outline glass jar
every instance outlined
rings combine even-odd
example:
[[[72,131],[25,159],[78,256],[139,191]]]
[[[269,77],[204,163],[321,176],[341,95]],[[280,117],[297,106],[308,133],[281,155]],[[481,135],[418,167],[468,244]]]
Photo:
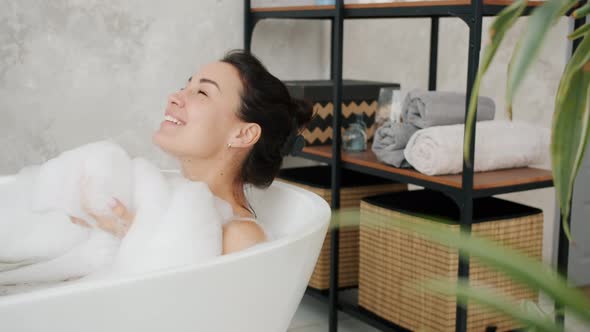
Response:
[[[315,0],[315,4],[318,5],[335,5],[335,0]]]
[[[380,127],[384,122],[388,120],[394,123],[401,122],[401,93],[399,89],[390,87],[386,87],[380,89],[379,93],[377,111],[375,120],[377,127]]]
[[[356,122],[350,124],[343,134],[342,139],[343,145],[343,149],[348,152],[359,152],[367,150],[367,128],[365,123],[363,120],[362,115],[356,114]]]

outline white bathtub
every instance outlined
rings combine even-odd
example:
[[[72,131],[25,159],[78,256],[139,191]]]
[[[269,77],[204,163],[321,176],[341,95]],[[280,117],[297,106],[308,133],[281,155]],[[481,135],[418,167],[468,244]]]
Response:
[[[318,256],[329,223],[330,209],[326,202],[314,194],[280,182],[276,182],[266,191],[255,190],[252,195],[251,202],[261,222],[275,236],[275,240],[237,253],[220,257],[212,262],[154,273],[140,277],[109,281],[90,281],[20,294],[0,297],[0,331],[13,332],[29,331],[60,332],[168,331],[239,332],[286,331],[302,297]],[[13,181],[13,177],[0,177],[0,186]]]

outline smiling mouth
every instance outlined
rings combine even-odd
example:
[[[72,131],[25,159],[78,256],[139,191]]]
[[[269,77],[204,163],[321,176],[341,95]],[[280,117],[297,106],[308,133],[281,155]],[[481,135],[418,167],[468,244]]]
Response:
[[[181,126],[185,125],[185,123],[184,122],[169,115],[165,115],[165,121],[169,122],[176,125]]]

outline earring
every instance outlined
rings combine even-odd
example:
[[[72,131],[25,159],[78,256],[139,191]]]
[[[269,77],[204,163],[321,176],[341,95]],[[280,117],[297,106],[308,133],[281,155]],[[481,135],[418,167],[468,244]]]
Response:
[[[231,148],[232,144],[231,143],[227,143],[227,147],[228,149]]]

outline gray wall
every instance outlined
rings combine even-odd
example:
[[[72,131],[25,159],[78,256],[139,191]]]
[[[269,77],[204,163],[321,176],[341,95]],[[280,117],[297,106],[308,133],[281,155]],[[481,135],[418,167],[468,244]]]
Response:
[[[142,155],[156,161],[163,167],[174,167],[174,163],[150,144],[151,134],[158,126],[162,118],[167,95],[184,85],[187,78],[203,64],[217,59],[230,49],[243,47],[243,1],[227,0],[207,1],[177,0],[173,1],[57,0],[0,0],[0,110],[0,174],[14,172],[28,164],[41,162],[61,151],[89,142],[109,137],[120,143],[133,155]],[[282,78],[321,77],[324,67],[318,60],[318,50],[321,41],[322,23],[299,25],[288,22],[266,22],[257,29],[254,45],[265,63]]]
[[[95,140],[111,137],[128,149],[132,155],[144,155],[167,168],[175,165],[149,143],[151,134],[160,122],[167,95],[182,85],[191,73],[204,63],[217,59],[228,49],[242,47],[243,25],[242,0],[197,1],[179,0],[171,2],[154,1],[74,0],[0,0],[0,111],[0,153],[0,173],[11,173],[28,164],[41,162],[61,151]],[[415,87],[427,88],[429,19],[400,19],[396,20],[349,21],[345,22],[344,77],[349,78],[398,81],[405,90]],[[301,21],[264,21],[256,27],[252,49],[277,76],[283,79],[326,78],[329,71],[329,29],[325,22]],[[553,98],[565,60],[567,23],[564,19],[552,32],[538,60],[515,102],[515,118],[549,127],[553,110]],[[441,19],[438,90],[464,90],[466,83],[468,30],[459,19]],[[503,117],[506,63],[526,19],[522,19],[508,36],[483,84],[482,94],[495,98],[498,108],[498,117]],[[549,258],[552,248],[554,201],[553,189],[506,195],[512,199],[543,208],[546,215],[544,257]],[[302,163],[291,159],[288,164]],[[484,31],[491,21],[486,19]]]

